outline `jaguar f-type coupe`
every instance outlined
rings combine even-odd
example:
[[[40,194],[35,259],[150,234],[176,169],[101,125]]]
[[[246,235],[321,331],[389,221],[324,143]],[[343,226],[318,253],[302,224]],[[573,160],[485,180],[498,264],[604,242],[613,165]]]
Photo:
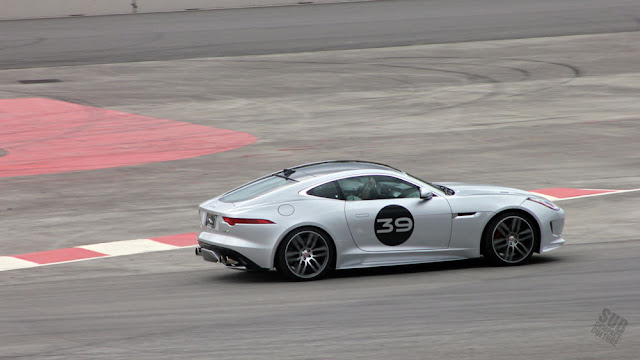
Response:
[[[518,265],[526,263],[534,253],[541,253],[558,248],[565,242],[561,235],[565,221],[564,211],[548,200],[530,192],[503,187],[457,183],[431,183],[389,166],[373,162],[346,160],[335,160],[295,166],[262,177],[200,204],[199,209],[201,224],[196,253],[208,261],[219,262],[230,268],[253,270],[277,270],[288,279],[299,281],[321,278],[333,270],[447,261],[481,257],[496,265]]]

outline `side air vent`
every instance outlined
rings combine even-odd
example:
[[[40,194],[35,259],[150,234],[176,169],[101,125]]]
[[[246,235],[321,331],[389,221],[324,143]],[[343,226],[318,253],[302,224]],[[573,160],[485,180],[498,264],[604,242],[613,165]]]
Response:
[[[467,212],[465,213],[459,213],[454,217],[470,217],[475,215],[477,213],[475,212]]]

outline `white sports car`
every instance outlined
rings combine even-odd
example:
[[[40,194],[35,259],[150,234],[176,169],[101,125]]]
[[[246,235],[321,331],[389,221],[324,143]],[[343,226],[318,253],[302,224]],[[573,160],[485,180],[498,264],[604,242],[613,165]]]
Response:
[[[457,260],[483,256],[495,265],[518,265],[527,262],[534,252],[542,253],[560,247],[565,241],[561,236],[564,225],[564,211],[546,199],[529,192],[503,187],[472,185],[460,183],[429,183],[390,166],[370,162],[345,160],[320,162],[288,168],[253,181],[201,204],[199,208],[202,229],[198,236],[199,246],[195,252],[207,261],[220,262],[228,267],[251,270],[267,270],[275,268],[284,276],[293,280],[318,279],[333,270]]]

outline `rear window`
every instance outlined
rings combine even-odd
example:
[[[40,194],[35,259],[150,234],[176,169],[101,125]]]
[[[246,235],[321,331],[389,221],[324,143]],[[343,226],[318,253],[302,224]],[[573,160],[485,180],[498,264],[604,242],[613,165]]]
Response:
[[[291,181],[282,177],[272,176],[248,184],[229,193],[220,198],[219,200],[225,202],[238,202],[250,199],[284,186]]]

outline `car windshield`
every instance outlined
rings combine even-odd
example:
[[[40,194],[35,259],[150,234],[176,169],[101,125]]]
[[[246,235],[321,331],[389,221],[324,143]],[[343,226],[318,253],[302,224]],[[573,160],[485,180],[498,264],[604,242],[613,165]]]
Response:
[[[429,185],[435,187],[435,185],[416,176],[408,173],[405,174],[413,178]]]
[[[429,182],[422,179],[409,173],[406,174],[420,181],[440,190],[444,192],[445,194],[450,195],[454,195],[455,191],[452,189],[442,185]]]
[[[274,190],[285,185],[292,180],[278,175],[273,175],[247,184],[224,195],[218,200],[225,202],[238,202],[247,200]]]

